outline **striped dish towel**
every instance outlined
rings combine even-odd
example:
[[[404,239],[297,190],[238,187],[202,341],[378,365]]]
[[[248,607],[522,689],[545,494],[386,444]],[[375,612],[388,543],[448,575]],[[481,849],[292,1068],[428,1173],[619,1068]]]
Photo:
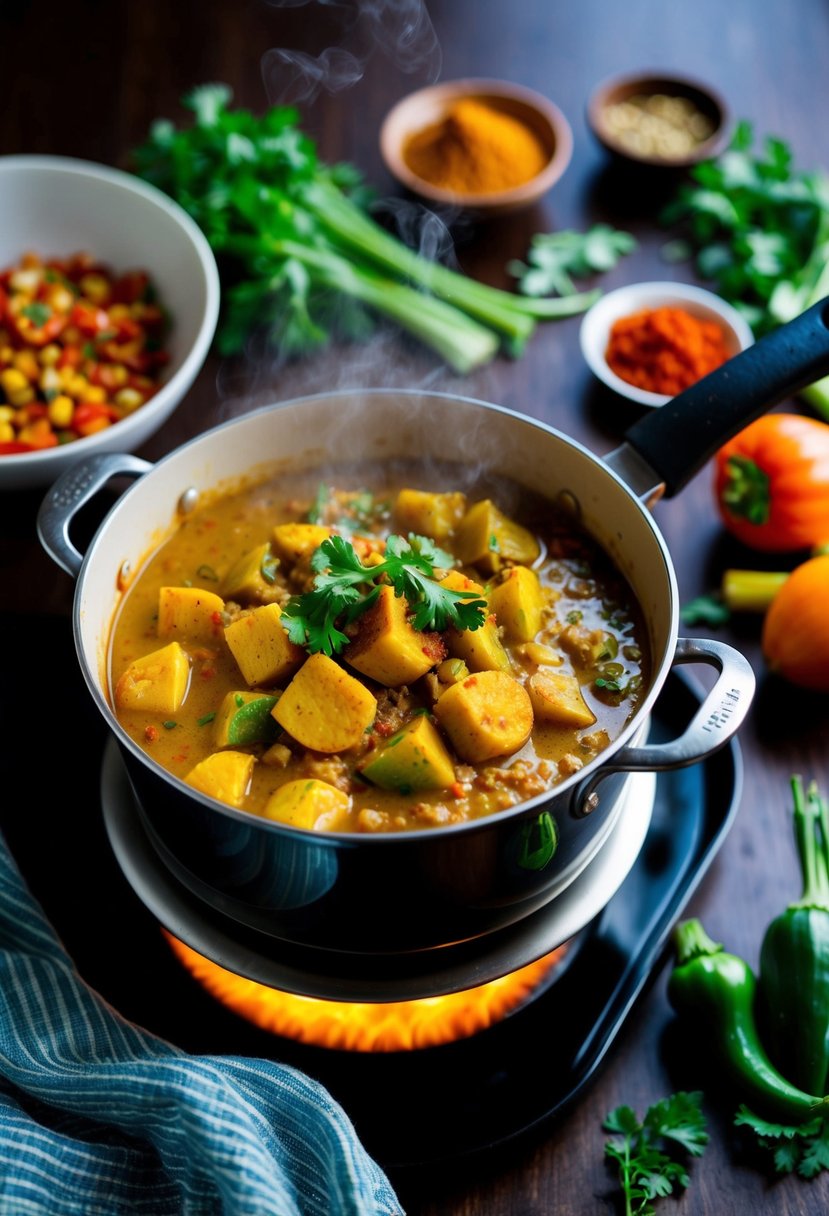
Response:
[[[385,1174],[364,1150],[347,1115],[322,1086],[294,1068],[261,1059],[218,1055],[191,1056],[125,1020],[82,980],[22,877],[0,833],[0,1216],[369,1216],[402,1216],[402,1209]]]

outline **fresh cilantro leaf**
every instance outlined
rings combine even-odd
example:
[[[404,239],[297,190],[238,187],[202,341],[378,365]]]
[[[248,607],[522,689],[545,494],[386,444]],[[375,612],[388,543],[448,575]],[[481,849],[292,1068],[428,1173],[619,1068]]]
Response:
[[[585,233],[570,230],[537,234],[532,238],[526,264],[520,261],[510,261],[507,270],[518,279],[519,290],[525,295],[540,296],[554,294],[565,296],[578,292],[573,279],[609,270],[616,265],[620,257],[629,253],[636,248],[637,242],[631,234],[613,228],[606,224],[596,224]]]
[[[412,625],[419,630],[444,630],[451,625],[462,630],[473,630],[485,623],[487,604],[476,592],[450,591],[434,579],[435,568],[448,569],[455,565],[452,556],[439,549],[429,538],[410,534],[408,539],[393,534],[387,537],[384,560],[372,566],[364,566],[349,540],[336,534],[324,540],[312,555],[310,565],[315,574],[313,589],[288,601],[282,612],[289,638],[313,653],[320,651],[328,655],[341,652],[350,640],[341,627],[354,622],[377,598],[384,582],[393,586],[396,595],[405,596],[412,612]]]
[[[641,1124],[631,1107],[621,1106],[608,1114],[602,1126],[615,1137],[605,1143],[605,1155],[617,1164],[619,1182],[625,1198],[625,1210],[628,1216],[652,1216],[654,1209],[653,1200],[665,1197],[688,1186],[690,1179],[685,1162],[676,1153],[700,1157],[708,1141],[705,1118],[701,1110],[702,1093],[698,1092],[679,1092],[649,1106]]]
[[[753,1135],[757,1146],[771,1157],[775,1172],[783,1174],[795,1172],[805,1178],[813,1178],[825,1170],[829,1171],[829,1118],[820,1116],[801,1125],[791,1126],[770,1122],[757,1116],[745,1106],[741,1104],[734,1120],[735,1125],[747,1127]]]

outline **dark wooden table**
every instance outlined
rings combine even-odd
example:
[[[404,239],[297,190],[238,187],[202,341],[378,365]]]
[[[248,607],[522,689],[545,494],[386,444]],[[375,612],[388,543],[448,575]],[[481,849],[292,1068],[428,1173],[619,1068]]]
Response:
[[[182,119],[181,94],[207,80],[228,82],[238,103],[260,110],[269,102],[298,97],[304,124],[325,158],[353,161],[383,197],[399,195],[378,157],[377,130],[386,109],[410,88],[437,77],[508,76],[552,97],[571,120],[575,144],[572,162],[561,181],[534,211],[459,232],[457,254],[464,269],[486,281],[507,287],[506,262],[524,255],[532,233],[607,221],[636,233],[639,248],[603,279],[603,287],[653,278],[694,278],[686,266],[662,262],[656,214],[670,186],[615,171],[592,139],[585,124],[585,104],[592,86],[611,73],[637,67],[663,67],[706,78],[724,93],[735,115],[788,141],[801,168],[825,162],[829,12],[823,0],[792,0],[787,4],[702,0],[684,6],[587,0],[565,5],[543,0],[431,0],[428,18],[416,1],[379,4],[383,19],[373,23],[362,6],[251,0],[180,0],[178,4],[77,1],[72,5],[0,0],[0,154],[54,152],[130,168],[129,154],[158,115]],[[210,358],[180,410],[140,454],[154,460],[180,442],[255,402],[339,387],[428,386],[491,400],[544,420],[604,454],[638,415],[593,383],[578,350],[578,318],[541,326],[520,360],[500,359],[482,372],[458,378],[387,331],[364,348],[338,348],[312,360],[256,366]],[[614,1180],[602,1157],[604,1113],[623,1102],[639,1111],[676,1088],[697,1088],[693,1052],[663,1045],[670,1017],[663,966],[635,1007],[602,1070],[565,1120],[492,1167],[406,1180],[399,1193],[410,1216],[520,1216],[611,1211]],[[789,824],[789,776],[798,771],[829,786],[829,697],[809,696],[770,681],[763,670],[757,618],[745,618],[719,632],[747,653],[760,679],[757,697],[740,737],[745,773],[739,816],[689,907],[714,936],[755,964],[763,928],[797,890],[797,871]],[[767,1177],[743,1153],[724,1109],[710,1108],[712,1141],[676,1211],[714,1216],[732,1212],[816,1216],[829,1210],[827,1175],[815,1182]],[[33,524],[40,495],[22,493],[3,500],[0,530],[0,610],[8,627],[48,617],[69,656],[71,583],[40,553]],[[715,586],[724,564],[746,565],[751,557],[724,537],[716,518],[707,469],[677,497],[654,508],[676,564],[683,601]],[[300,96],[289,51],[317,56],[329,46],[350,50],[360,78],[337,92],[324,80],[314,95]],[[42,851],[23,835],[10,798],[5,823],[31,884],[51,910]],[[11,779],[15,742],[3,735],[3,770]],[[408,17],[420,19],[415,38],[403,36]],[[90,759],[78,757],[75,779]]]

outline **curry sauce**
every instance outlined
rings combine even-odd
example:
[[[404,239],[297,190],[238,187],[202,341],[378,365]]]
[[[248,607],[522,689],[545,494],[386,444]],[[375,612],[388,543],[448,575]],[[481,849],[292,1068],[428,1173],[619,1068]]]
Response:
[[[386,832],[439,827],[493,814],[553,787],[596,757],[620,734],[644,696],[649,670],[645,624],[630,587],[602,549],[563,510],[504,479],[477,477],[451,465],[429,471],[404,463],[337,470],[335,475],[285,475],[206,500],[150,555],[127,590],[113,628],[110,651],[110,693],[120,725],[157,763],[198,790],[245,811],[316,831]]]

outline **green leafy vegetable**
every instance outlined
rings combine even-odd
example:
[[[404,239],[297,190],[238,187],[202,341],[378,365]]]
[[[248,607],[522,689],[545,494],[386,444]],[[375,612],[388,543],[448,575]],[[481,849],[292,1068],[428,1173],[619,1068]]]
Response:
[[[829,1169],[829,1119],[819,1117],[805,1124],[794,1126],[770,1122],[757,1116],[745,1106],[741,1105],[734,1121],[737,1126],[744,1126],[754,1133],[758,1147],[771,1155],[775,1171],[782,1174],[795,1172],[807,1179],[813,1178],[823,1171]]]
[[[395,534],[387,537],[384,560],[373,566],[364,566],[349,540],[336,535],[325,540],[312,555],[311,566],[316,573],[312,590],[289,600],[282,612],[288,635],[294,643],[304,646],[312,653],[320,651],[328,655],[341,652],[350,640],[341,628],[352,622],[376,600],[383,582],[391,583],[397,595],[404,595],[412,610],[412,625],[419,630],[443,630],[452,625],[461,630],[475,630],[486,620],[487,604],[476,592],[449,591],[434,579],[435,567],[447,569],[454,565],[454,558],[437,548],[429,538],[410,534],[407,540]]]
[[[620,258],[636,248],[637,242],[631,234],[613,228],[606,224],[596,224],[584,234],[573,230],[536,234],[532,239],[527,257],[528,265],[516,260],[509,263],[508,269],[518,280],[519,290],[526,295],[536,297],[554,294],[565,298],[578,292],[573,279],[614,268]]]
[[[200,226],[217,256],[223,281],[223,312],[216,343],[221,354],[238,353],[253,333],[262,331],[286,355],[303,354],[326,343],[333,334],[360,341],[371,332],[377,314],[391,320],[439,354],[455,370],[463,374],[490,361],[500,349],[520,355],[539,319],[567,316],[584,311],[598,297],[595,291],[572,295],[565,300],[534,301],[488,286],[425,257],[383,228],[368,212],[372,197],[352,165],[323,165],[312,140],[299,129],[296,109],[275,105],[260,116],[241,108],[231,108],[232,92],[225,84],[198,87],[182,100],[195,117],[189,128],[157,120],[133,158],[139,174],[175,198]]]
[[[619,1182],[624,1195],[626,1216],[651,1216],[654,1210],[653,1200],[672,1194],[674,1190],[687,1188],[690,1179],[684,1158],[701,1156],[709,1139],[701,1106],[702,1096],[701,1092],[680,1092],[661,1100],[649,1107],[641,1124],[631,1107],[621,1105],[608,1115],[603,1125],[605,1130],[615,1134],[606,1144],[604,1154],[617,1164]]]
[[[700,276],[712,282],[717,292],[741,312],[757,337],[792,319],[829,294],[829,173],[823,170],[807,172],[794,168],[790,147],[781,139],[766,136],[760,151],[753,150],[754,136],[752,125],[745,121],[738,124],[730,147],[718,158],[700,163],[690,171],[691,181],[683,184],[660,218],[665,225],[679,225]],[[829,376],[801,392],[817,411],[829,419]]]
[[[731,618],[731,610],[719,593],[703,594],[695,598],[682,607],[680,615],[683,622],[688,625],[694,626],[700,624],[713,627],[718,627],[728,622]]]

